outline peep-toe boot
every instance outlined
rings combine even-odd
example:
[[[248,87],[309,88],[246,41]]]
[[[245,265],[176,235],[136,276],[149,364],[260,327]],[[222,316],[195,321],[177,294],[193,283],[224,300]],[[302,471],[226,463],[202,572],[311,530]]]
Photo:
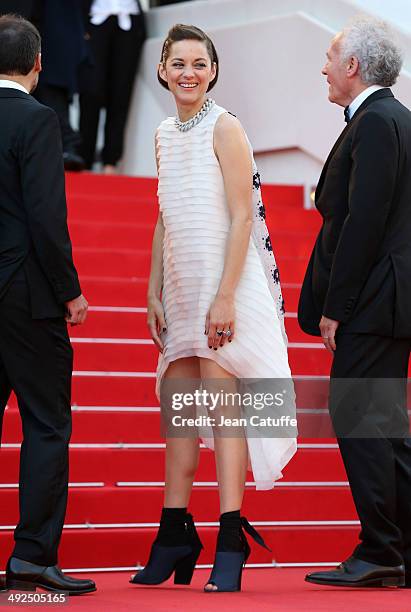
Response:
[[[265,543],[263,539],[251,525],[245,517],[241,517],[238,511],[238,516],[230,517],[230,521],[224,521],[224,514],[220,518],[220,528],[215,557],[211,574],[207,583],[204,589],[206,593],[228,592],[241,591],[242,572],[245,564],[250,554],[250,548],[244,531],[248,533],[257,543],[268,550],[271,550]],[[231,523],[231,530],[225,526],[225,522]],[[210,585],[216,588],[205,588]],[[232,515],[235,513],[224,513],[227,515]],[[230,534],[226,537],[224,531]],[[238,540],[236,543],[236,531]],[[228,550],[231,548],[236,550]]]
[[[180,524],[172,526],[174,530],[173,537],[168,537],[170,533],[170,525],[167,525],[167,516],[162,518],[158,535],[152,546],[149,559],[144,569],[135,574],[130,581],[134,584],[157,585],[166,581],[174,574],[174,584],[190,584],[197,560],[203,547],[194,524],[192,515],[186,513],[183,519],[183,523],[176,521]]]

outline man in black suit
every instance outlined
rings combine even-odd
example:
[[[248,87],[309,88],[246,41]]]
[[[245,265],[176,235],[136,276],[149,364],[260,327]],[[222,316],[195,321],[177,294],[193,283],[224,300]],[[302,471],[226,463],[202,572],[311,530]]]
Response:
[[[360,543],[351,557],[335,570],[310,574],[306,579],[318,584],[356,586],[411,586],[411,449],[406,398],[406,386],[411,340],[411,112],[393,97],[389,87],[396,82],[403,61],[386,23],[359,17],[351,25],[333,39],[323,71],[329,85],[329,100],[344,107],[347,125],[335,144],[326,162],[316,190],[316,206],[323,218],[323,224],[314,247],[303,284],[299,306],[299,321],[303,330],[314,335],[321,335],[326,348],[333,354],[330,389],[330,411],[361,525]]]
[[[6,568],[6,583],[9,588],[35,589],[38,585],[48,590],[76,594],[95,591],[95,584],[89,580],[77,580],[64,575],[57,565],[57,553],[66,511],[68,480],[68,448],[71,431],[71,398],[72,352],[66,324],[79,325],[86,319],[87,303],[82,295],[73,259],[67,224],[63,162],[58,120],[54,111],[42,105],[28,94],[35,89],[41,69],[40,36],[35,27],[23,18],[8,15],[0,17],[0,367],[0,426],[11,391],[16,393],[23,426],[23,442],[21,447],[19,492],[20,518],[14,534],[15,546]]]

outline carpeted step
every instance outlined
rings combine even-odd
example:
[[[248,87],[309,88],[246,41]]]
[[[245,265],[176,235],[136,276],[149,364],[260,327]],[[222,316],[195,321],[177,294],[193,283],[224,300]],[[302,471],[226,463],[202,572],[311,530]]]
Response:
[[[66,173],[66,192],[77,200],[79,196],[84,195],[92,196],[96,198],[103,197],[110,197],[114,204],[120,199],[144,195],[151,199],[156,199],[158,180],[154,177],[107,176],[94,173],[84,172],[80,174],[72,173]],[[302,209],[304,193],[302,185],[292,185],[262,184],[262,193],[264,201],[268,204],[275,204],[289,208]]]
[[[256,525],[258,530],[270,548],[271,552],[251,542],[252,551],[248,563],[261,563],[320,562],[345,559],[350,555],[358,539],[358,526],[281,526],[269,527]],[[122,567],[142,565],[147,561],[151,545],[157,532],[156,528],[91,528],[87,529],[64,529],[58,560],[63,567],[77,568],[88,567]],[[217,527],[200,527],[199,531],[204,547],[199,559],[200,564],[213,562],[217,531]],[[4,567],[13,545],[12,531],[0,532],[0,565]]]
[[[104,406],[125,407],[127,408],[136,406],[147,407],[159,406],[159,402],[155,394],[155,379],[154,375],[134,376],[106,376],[104,372],[74,372],[72,383],[72,404],[74,407],[81,406]],[[15,407],[16,402],[12,394],[10,404]]]
[[[155,345],[149,340],[140,340],[148,344],[129,344],[99,343],[98,346],[92,342],[75,344],[74,359],[74,369],[80,371],[125,372],[155,372],[159,353]],[[329,373],[332,357],[323,345],[318,343],[308,344],[306,348],[289,348],[288,352],[290,365],[293,375],[325,375]],[[137,397],[135,401],[140,401]]]
[[[113,372],[109,373],[96,371],[75,371],[73,376],[72,395],[72,404],[82,406],[86,405],[95,406],[155,406],[159,404],[155,394],[155,374],[151,372]],[[321,407],[326,407],[327,391],[328,387],[320,388],[317,402],[321,402]],[[323,380],[314,378],[314,384],[318,385]],[[312,389],[308,388],[308,397],[312,398]],[[301,407],[311,407],[301,400]]]
[[[154,229],[154,224],[145,222],[140,219],[138,222],[120,221],[114,222],[106,222],[95,219],[94,221],[70,220],[69,224],[70,234],[74,250],[83,247],[105,247],[108,245],[112,248],[137,248],[151,250],[152,241]]]
[[[69,222],[69,227],[75,229],[75,224],[80,223],[88,227],[103,223],[112,224],[115,232],[118,223],[145,224],[147,235],[152,235],[158,216],[159,210],[157,201],[140,195],[136,195],[125,198],[114,199],[108,195],[98,196],[91,194],[69,196],[68,200]],[[278,231],[293,233],[295,237],[309,233],[314,237],[318,232],[321,226],[321,219],[317,212],[311,210],[307,211],[299,207],[284,207],[280,205],[266,205],[266,221],[270,234],[273,238]]]
[[[155,198],[157,190],[157,179],[152,177],[136,177],[116,175],[108,176],[91,172],[84,172],[80,173],[66,173],[66,190],[69,195],[77,197],[83,194],[87,195],[91,194],[95,197],[110,197],[114,205],[120,199],[133,196],[137,193],[144,194],[148,197]]]
[[[69,331],[71,338],[144,338],[149,339],[150,335],[147,323],[147,316],[146,307],[134,308],[140,310],[140,312],[128,311],[124,309],[116,311],[114,306],[111,310],[93,310],[97,307],[92,306],[88,314],[86,325],[71,327]],[[299,327],[296,317],[287,316],[285,321],[289,342],[318,342],[318,339],[304,333]]]
[[[73,376],[72,395],[72,404],[82,406],[86,405],[95,406],[155,406],[159,404],[155,394],[155,374],[140,372],[113,372],[109,373],[94,371],[75,371]],[[325,407],[327,388],[321,388],[322,393],[318,397],[321,407]],[[313,380],[316,385],[321,382],[322,378]],[[312,397],[312,391],[309,387],[308,392],[308,398]],[[304,407],[310,407],[304,401]]]
[[[90,221],[70,220],[70,234],[74,249],[89,247],[103,248],[108,246],[112,249],[137,248],[151,250],[154,227],[153,222],[133,222],[121,221],[103,222],[96,220]],[[310,231],[305,229],[301,220],[301,232],[297,226],[293,231],[287,231],[280,228],[270,229],[271,238],[275,254],[284,255],[291,254],[308,258],[311,252],[317,233],[317,229]],[[295,239],[298,231],[298,240]]]
[[[148,277],[150,272],[150,251],[134,248],[115,248],[107,246],[105,247],[79,247],[75,250],[74,257],[75,264],[81,275],[88,276],[98,275],[104,272],[104,275],[113,277],[117,274],[122,277]],[[286,256],[280,255],[276,257],[279,268],[282,281],[289,283],[302,283],[307,265],[307,257],[291,254]]]
[[[102,310],[95,311],[92,306],[89,311],[85,325],[71,327],[69,331],[71,338],[79,338],[83,337],[90,338],[151,338],[147,324],[147,316],[146,307],[140,307],[141,312],[137,312],[121,310]]]
[[[74,407],[72,411],[73,429],[70,443],[93,444],[119,444],[124,443],[131,444],[164,443],[164,438],[161,437],[160,417],[159,408],[152,407],[153,411],[141,412],[130,412],[113,409],[109,410],[105,409],[79,410]],[[16,406],[16,401],[14,397],[9,403],[10,407],[4,415],[2,444],[20,443],[22,438],[20,414]]]
[[[72,388],[72,404],[78,405],[117,406],[155,406],[159,404],[155,394],[155,379],[154,375],[145,376],[101,376],[94,373],[86,373],[82,372],[80,377],[78,372],[74,374]]]
[[[118,482],[164,482],[164,449],[120,448],[72,448],[70,450],[70,482],[103,482],[107,484],[114,484]],[[282,482],[328,481],[346,482],[346,475],[338,449],[331,448],[309,449],[304,448],[299,450],[283,471],[284,478]],[[2,448],[2,474],[1,479],[3,483],[18,483],[19,448]],[[215,482],[216,478],[214,453],[207,449],[201,449],[200,454],[201,458],[198,470],[196,474],[196,482]]]
[[[257,491],[253,488],[248,488],[245,495],[242,513],[251,521],[289,521],[358,520],[349,487],[323,486],[304,486],[296,487],[280,486],[271,491]],[[163,502],[164,492],[161,487],[99,487],[74,487],[69,488],[68,508],[65,521],[65,525],[80,524],[127,523],[147,523],[158,522]],[[194,487],[190,500],[189,509],[196,521],[216,521],[220,513],[218,491],[215,487]],[[1,520],[2,525],[14,525],[18,520],[18,489],[2,489],[0,493],[2,511]]]
[[[110,276],[80,275],[80,279],[83,292],[92,306],[125,307],[145,307],[147,303],[147,295],[148,279],[144,277]],[[300,290],[300,284],[293,284],[282,282],[282,289],[285,300],[286,312],[297,312]]]
[[[63,567],[96,567],[129,566],[146,560],[156,527],[127,527],[127,523],[157,523],[162,501],[162,486],[118,487],[117,482],[155,483],[164,480],[164,457],[158,412],[116,411],[111,407],[152,408],[159,405],[154,390],[158,353],[153,344],[119,344],[117,340],[149,340],[145,309],[152,236],[158,213],[157,180],[68,173],[67,180],[69,224],[83,291],[92,307],[87,324],[79,328],[70,328],[75,352],[75,370],[73,378],[73,433],[70,452],[70,483],[105,483],[105,486],[70,487],[66,525],[105,524],[106,528],[64,529],[60,560]],[[342,462],[333,440],[323,441],[322,449],[314,435],[312,440],[300,441],[300,450],[284,471],[284,478],[273,491],[259,492],[248,486],[244,510],[251,520],[282,521],[355,521],[356,517]],[[318,340],[300,332],[295,316],[301,284],[312,247],[321,223],[318,212],[303,210],[303,188],[299,186],[262,186],[268,224],[280,272],[288,316],[286,324],[290,342],[290,362],[293,374],[328,375],[331,359],[324,349],[313,346]],[[357,525],[284,524],[260,528],[273,549],[272,555],[254,545],[250,562],[307,562],[338,560],[350,555],[357,537]],[[191,506],[198,520],[216,520],[219,512],[217,487],[195,486]],[[0,488],[1,526],[13,525],[17,519],[17,489]],[[17,483],[19,448],[2,448],[0,482]],[[3,443],[16,444],[21,438],[20,420],[12,397],[5,417]],[[214,453],[202,448],[197,481],[215,482]],[[199,562],[212,562],[217,528],[202,526],[201,532],[207,550]],[[12,531],[0,530],[0,562],[4,565],[12,544]],[[312,395],[297,388],[300,408],[309,408]],[[326,394],[319,393],[313,407],[326,409]],[[97,408],[92,411],[75,409],[76,405]],[[87,341],[106,337],[105,343]],[[161,445],[147,449],[147,443]],[[145,446],[127,448],[124,444]],[[109,527],[124,522],[124,527]]]
[[[114,277],[109,275],[88,275],[80,274],[80,282],[82,290],[90,305],[97,306],[104,305],[112,307],[132,307],[146,305],[147,299],[148,278],[135,276],[118,276]]]
[[[123,218],[129,221],[137,220],[143,216],[145,221],[155,221],[158,212],[157,191],[157,181],[153,179],[148,179],[125,177],[103,177],[86,173],[78,177],[68,176],[66,182],[70,220],[98,220],[119,221]],[[287,218],[299,221],[303,215],[308,222],[314,221],[313,228],[319,225],[319,216],[314,210],[307,211],[303,209],[303,189],[299,186],[263,185],[263,198],[266,208],[268,224],[272,227],[278,226],[278,220],[281,215],[281,223],[283,230],[287,225]]]
[[[158,217],[159,208],[158,204],[154,198],[148,199],[146,195],[135,194],[130,196],[120,196],[116,197],[109,194],[103,194],[97,195],[93,193],[82,194],[72,193],[68,193],[68,211],[69,227],[72,222],[82,221],[92,224],[96,221],[100,223],[115,223],[119,222],[142,223],[142,218],[149,229],[153,230]]]
[[[142,412],[143,408],[122,408],[116,409],[112,407],[95,407],[78,409],[74,406],[72,410],[73,422],[73,430],[71,442],[78,444],[159,444],[165,441],[160,421],[160,408],[152,407],[146,412]],[[333,434],[327,408],[325,405],[323,410],[304,408],[298,408],[297,413],[299,436],[299,442],[303,444],[334,443]],[[22,437],[20,416],[14,395],[9,402],[10,408],[5,412],[2,443],[15,444],[21,442]],[[324,443],[325,432],[329,432],[330,440]]]

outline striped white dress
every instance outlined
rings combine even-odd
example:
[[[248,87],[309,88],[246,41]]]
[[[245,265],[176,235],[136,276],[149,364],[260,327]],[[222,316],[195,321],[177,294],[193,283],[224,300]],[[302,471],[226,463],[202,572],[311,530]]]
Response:
[[[158,190],[159,204],[165,228],[163,250],[164,280],[162,298],[168,332],[162,334],[164,352],[159,357],[157,372],[157,393],[158,397],[162,378],[171,362],[184,357],[197,356],[215,360],[219,365],[240,379],[291,379],[288,361],[283,316],[283,305],[278,273],[265,223],[264,208],[261,201],[259,177],[254,163],[253,194],[255,219],[243,272],[235,293],[236,333],[234,340],[216,351],[210,350],[204,331],[207,312],[216,294],[223,273],[225,252],[230,229],[230,218],[221,170],[213,148],[214,126],[219,116],[227,111],[215,104],[206,117],[188,132],[179,132],[172,116],[161,123],[158,130],[159,179]],[[263,438],[249,437],[248,443],[251,466],[257,489],[271,489],[274,481],[282,476],[281,471],[296,451],[296,438]],[[212,439],[205,442],[212,447]]]

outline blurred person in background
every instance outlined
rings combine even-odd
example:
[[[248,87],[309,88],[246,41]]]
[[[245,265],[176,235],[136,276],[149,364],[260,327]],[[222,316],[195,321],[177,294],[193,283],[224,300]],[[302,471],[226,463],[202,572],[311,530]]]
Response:
[[[32,9],[31,20],[38,28],[42,37],[42,46],[43,66],[35,96],[40,102],[52,108],[57,114],[61,129],[65,170],[78,171],[84,169],[85,165],[84,161],[79,154],[80,135],[71,128],[69,117],[69,106],[72,101],[73,94],[78,92],[81,87],[80,78],[87,80],[88,48],[85,38],[84,6],[82,0],[32,0]]]
[[[90,43],[93,67],[86,86],[80,96],[80,129],[82,140],[81,153],[88,169],[92,168],[95,157],[100,111],[105,107],[106,113],[102,159],[104,173],[111,174],[116,173],[116,165],[122,157],[125,129],[134,81],[146,33],[144,15],[140,2],[136,0],[86,0],[84,5],[87,12],[87,37]]]
[[[0,14],[17,14],[22,16],[27,19],[31,20],[35,6],[39,4],[39,0],[0,0]]]
[[[59,121],[62,139],[64,165],[66,170],[78,171],[84,169],[85,164],[78,151],[80,140],[79,133],[74,131],[70,124],[69,115],[69,107],[74,93],[79,91],[81,78],[87,82],[88,47],[85,38],[85,15],[84,0],[0,0],[0,14],[12,13],[20,15],[29,20],[38,28],[42,37],[42,71],[39,78],[39,83],[34,95],[40,102],[53,109],[57,114]]]
[[[156,7],[164,6],[174,4],[185,2],[188,0],[154,0],[151,4],[151,6]]]

